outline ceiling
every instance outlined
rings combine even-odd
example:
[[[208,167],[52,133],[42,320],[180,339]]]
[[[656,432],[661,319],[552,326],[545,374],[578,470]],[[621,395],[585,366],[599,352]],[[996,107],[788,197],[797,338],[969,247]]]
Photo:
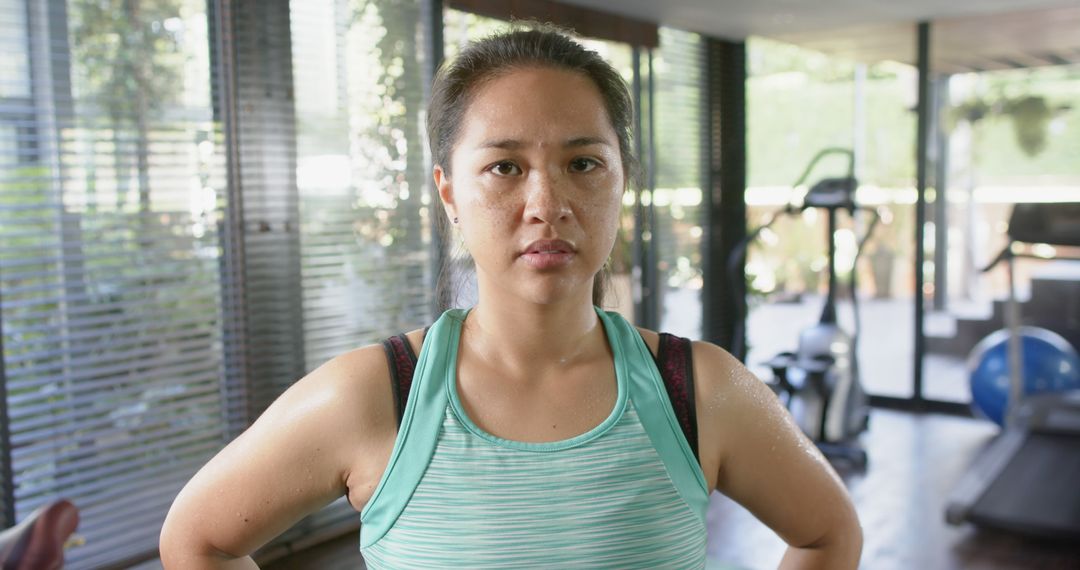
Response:
[[[866,62],[886,60],[914,63],[916,51],[915,22],[931,21],[931,59],[934,70],[946,73],[1073,63],[1080,63],[1080,6],[1076,0],[916,0],[624,0],[617,2],[599,0],[560,0],[566,3],[597,9],[721,38],[737,40],[756,35],[786,41],[828,53]]]

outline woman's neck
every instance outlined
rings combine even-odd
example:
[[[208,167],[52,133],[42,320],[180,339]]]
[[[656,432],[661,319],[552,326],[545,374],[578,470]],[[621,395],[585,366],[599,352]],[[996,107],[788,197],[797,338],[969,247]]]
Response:
[[[602,326],[589,297],[562,301],[545,305],[517,302],[504,302],[481,295],[480,301],[470,313],[465,324],[464,336],[472,352],[488,363],[520,372],[536,372],[578,364],[601,351],[608,350]]]

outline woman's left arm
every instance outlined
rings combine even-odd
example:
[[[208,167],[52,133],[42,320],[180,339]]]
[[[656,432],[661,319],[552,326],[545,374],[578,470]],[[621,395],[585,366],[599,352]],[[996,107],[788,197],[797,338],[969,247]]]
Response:
[[[813,443],[804,435],[772,391],[726,351],[709,343],[695,342],[693,351],[701,462],[708,481],[714,488],[744,506],[788,543],[789,547],[780,564],[780,568],[857,568],[862,548],[862,531],[853,505],[842,481]]]

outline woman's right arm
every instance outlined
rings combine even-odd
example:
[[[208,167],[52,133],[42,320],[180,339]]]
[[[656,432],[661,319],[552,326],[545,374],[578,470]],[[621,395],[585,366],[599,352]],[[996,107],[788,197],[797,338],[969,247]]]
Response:
[[[256,568],[249,555],[304,517],[347,493],[354,508],[360,509],[370,496],[388,461],[396,430],[388,367],[381,346],[364,347],[333,359],[294,384],[271,405],[256,422],[200,469],[177,496],[163,526],[160,539],[160,558],[166,568]]]

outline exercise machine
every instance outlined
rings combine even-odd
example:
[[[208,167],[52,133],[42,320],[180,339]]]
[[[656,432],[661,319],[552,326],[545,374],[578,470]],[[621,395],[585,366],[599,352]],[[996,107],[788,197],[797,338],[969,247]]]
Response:
[[[954,525],[970,522],[977,525],[1039,538],[1073,540],[1080,538],[1080,391],[1039,394],[1025,398],[1022,373],[1023,346],[1020,339],[1021,317],[1016,295],[1014,268],[1016,258],[1036,256],[1016,252],[1013,245],[1022,243],[1080,247],[1080,203],[1047,203],[1043,204],[1016,204],[1010,217],[1008,230],[1009,244],[984,271],[988,271],[1004,261],[1008,270],[1009,290],[1005,318],[1010,334],[1008,350],[1009,398],[1004,431],[984,450],[957,484],[947,502],[945,520]],[[1080,260],[1076,257],[1056,256],[1060,259]]]
[[[797,215],[808,209],[822,209],[827,215],[827,272],[828,282],[825,302],[818,322],[800,332],[797,348],[794,352],[782,352],[765,363],[773,372],[768,384],[785,403],[798,425],[829,459],[846,461],[858,467],[866,467],[867,455],[856,439],[867,428],[869,419],[869,399],[861,384],[857,353],[859,322],[856,273],[853,267],[849,282],[856,329],[850,334],[839,325],[836,310],[838,290],[836,263],[836,236],[840,211],[854,218],[858,211],[869,211],[873,219],[857,243],[855,262],[880,218],[875,211],[857,205],[855,195],[858,184],[854,176],[854,156],[849,149],[829,148],[816,154],[792,188],[800,188],[823,157],[840,154],[847,158],[847,175],[840,177],[824,178],[811,186],[798,205],[791,201],[747,235],[734,249],[728,261],[728,273],[736,300],[746,297],[746,285],[737,266],[744,260],[748,248],[766,228],[782,217]],[[745,315],[737,314],[733,354],[745,361]],[[741,312],[742,302],[736,302],[737,311]]]

